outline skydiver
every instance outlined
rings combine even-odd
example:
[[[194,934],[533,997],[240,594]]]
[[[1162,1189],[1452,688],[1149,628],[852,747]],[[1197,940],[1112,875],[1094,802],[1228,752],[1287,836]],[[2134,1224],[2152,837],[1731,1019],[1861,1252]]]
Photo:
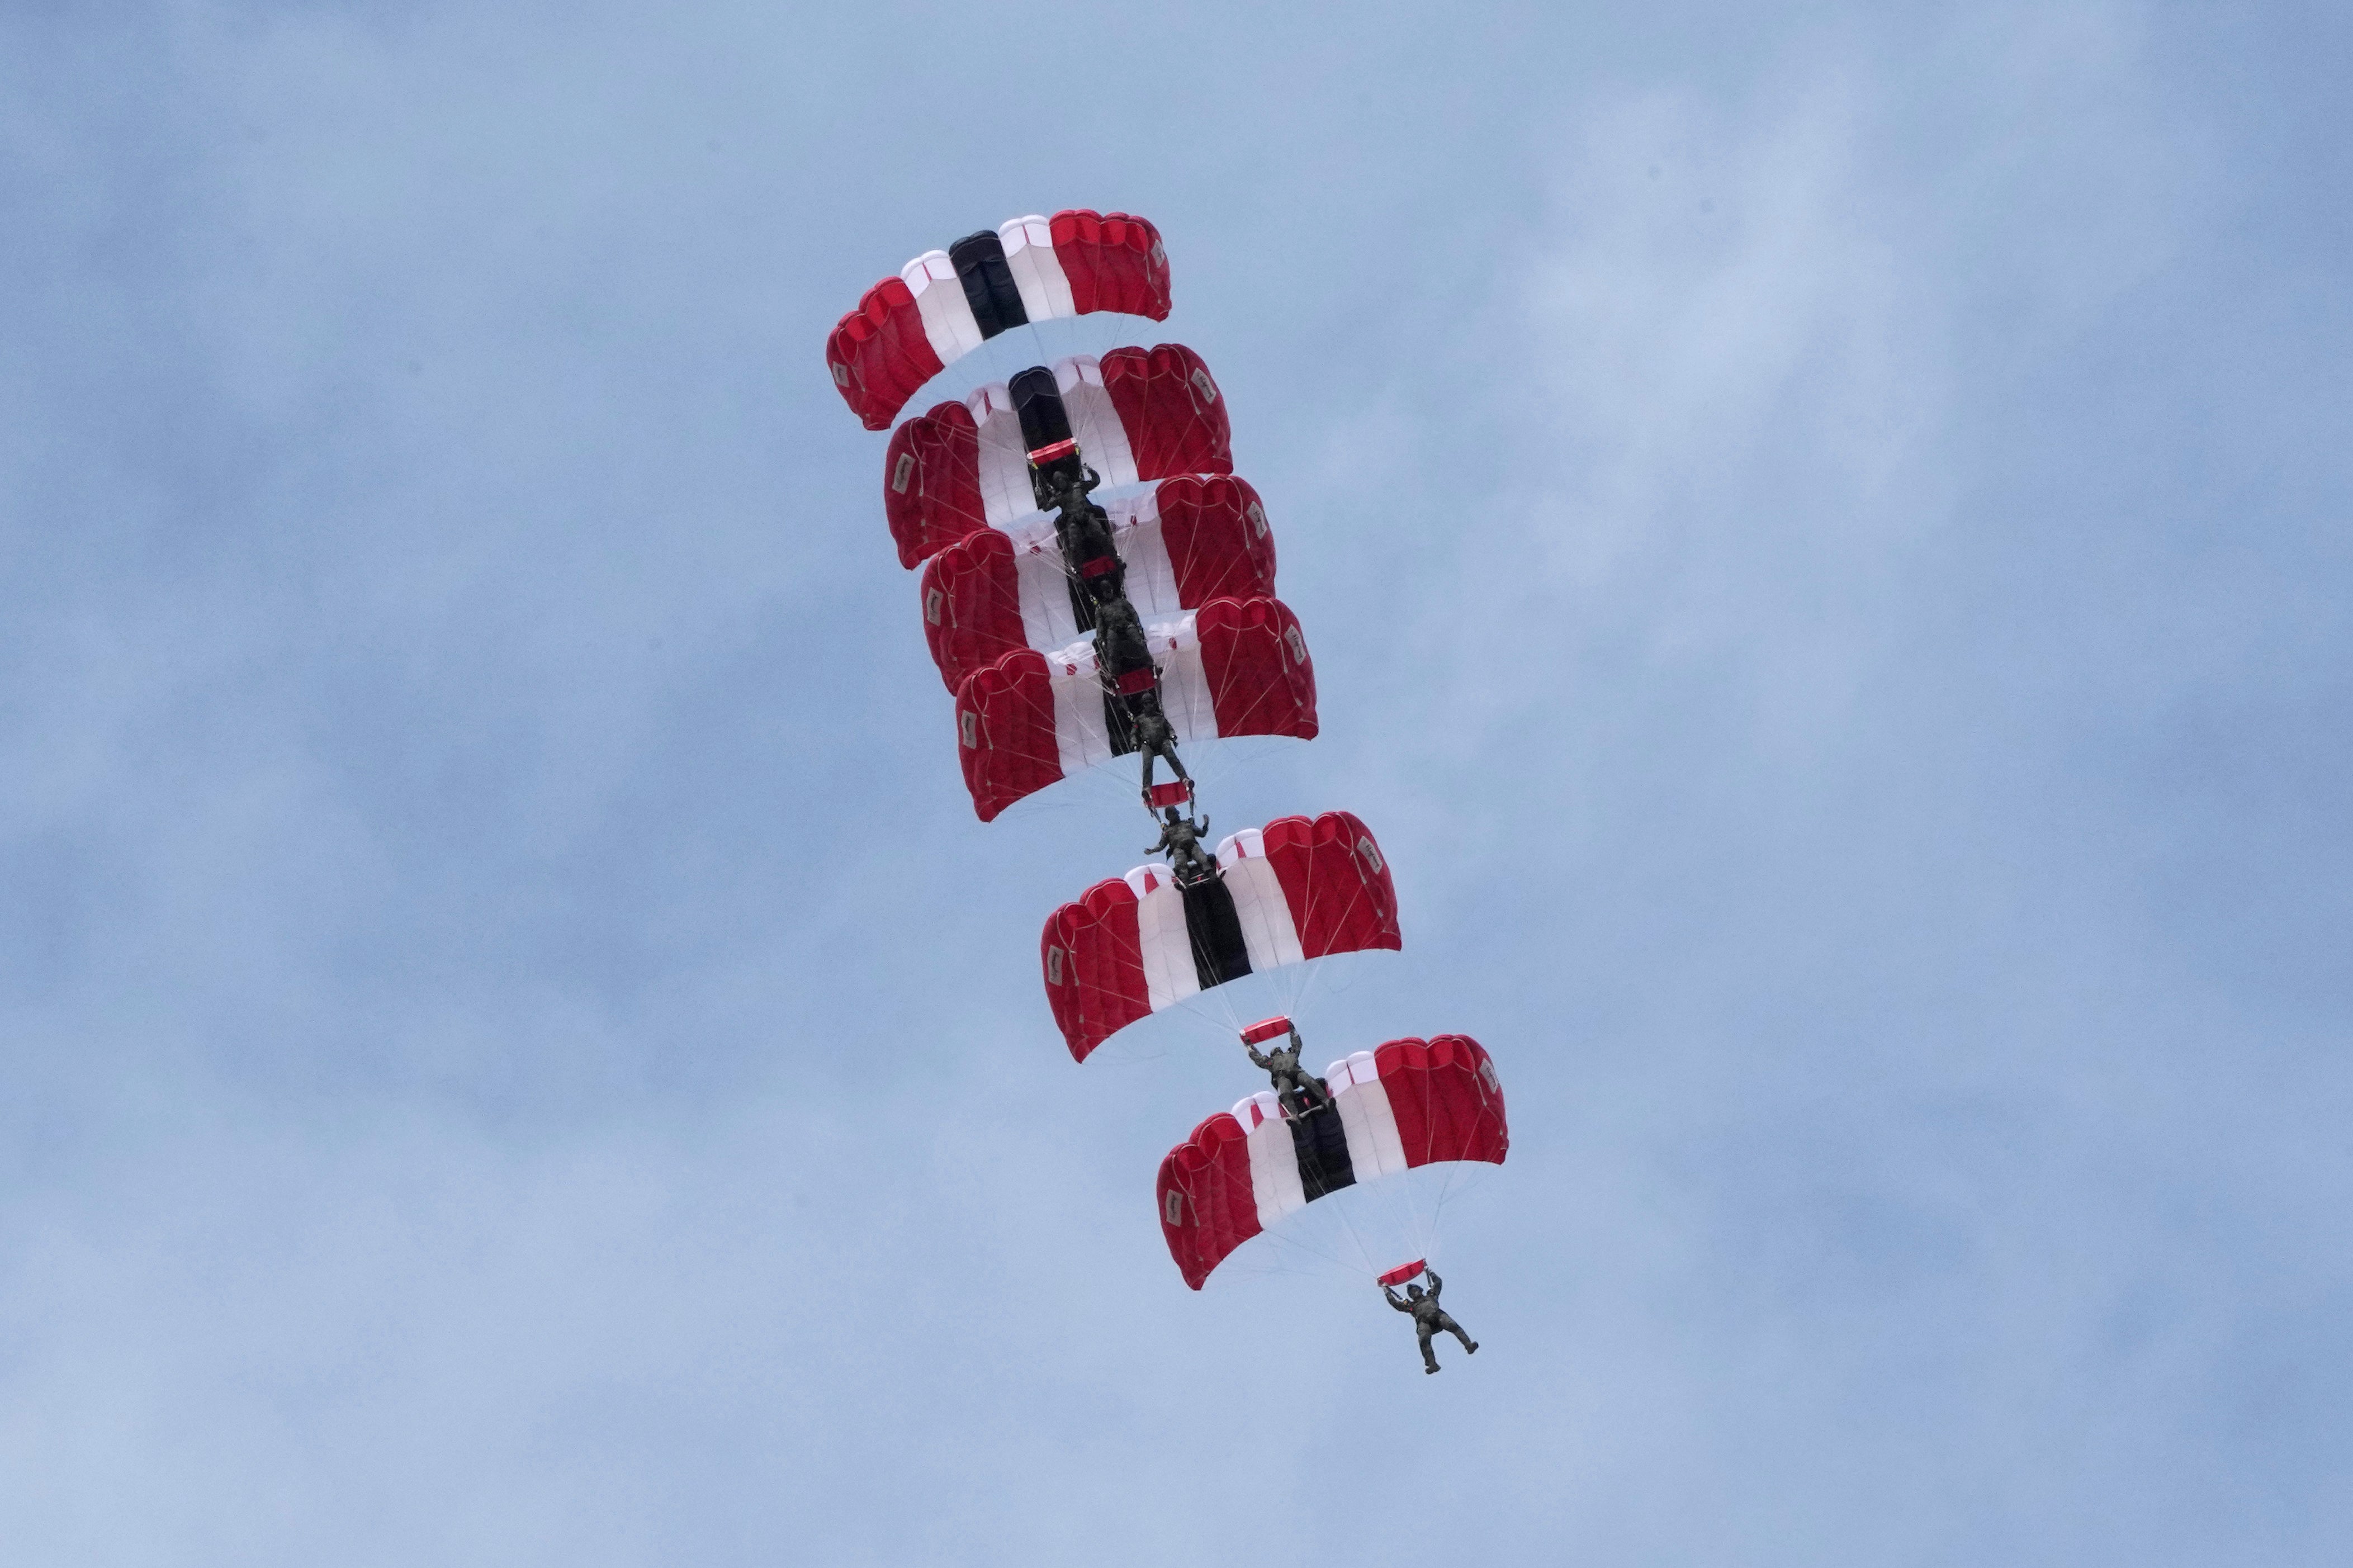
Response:
[[[1407,1286],[1408,1300],[1400,1300],[1390,1286],[1382,1285],[1384,1295],[1394,1309],[1412,1314],[1426,1374],[1440,1371],[1430,1341],[1440,1331],[1451,1331],[1465,1348],[1466,1353],[1475,1353],[1479,1346],[1438,1303],[1442,1282],[1433,1270],[1423,1269],[1430,1286],[1426,1295],[1419,1285]]]
[[[1289,1032],[1289,1045],[1278,1045],[1271,1054],[1263,1055],[1247,1040],[1243,1045],[1253,1064],[1269,1073],[1273,1088],[1285,1110],[1294,1118],[1306,1116],[1312,1109],[1330,1105],[1331,1098],[1325,1084],[1301,1066],[1300,1055],[1304,1047],[1294,1026]]]
[[[1094,639],[1099,670],[1113,683],[1134,671],[1154,666],[1140,616],[1123,595],[1098,604],[1095,614]]]
[[[1055,505],[1067,510],[1074,507],[1082,509],[1092,508],[1091,495],[1102,483],[1100,476],[1088,465],[1080,460],[1073,468],[1058,468],[1049,480]]]
[[[1199,836],[1209,827],[1207,816],[1195,821],[1184,816],[1175,805],[1163,808],[1163,826],[1159,838],[1145,853],[1166,853],[1178,884],[1188,885],[1214,878],[1218,872],[1214,858],[1200,847]]]
[[[1179,780],[1191,784],[1189,774],[1178,755],[1175,732],[1153,693],[1153,701],[1137,700],[1132,718],[1132,734],[1136,751],[1142,758],[1142,783],[1145,798],[1149,807],[1155,756],[1165,760]]]
[[[1060,510],[1055,527],[1068,569],[1077,572],[1088,563],[1106,557],[1116,559],[1109,516],[1091,500],[1091,492],[1103,482],[1094,470],[1082,464],[1076,472],[1064,472],[1052,480],[1052,504]]]

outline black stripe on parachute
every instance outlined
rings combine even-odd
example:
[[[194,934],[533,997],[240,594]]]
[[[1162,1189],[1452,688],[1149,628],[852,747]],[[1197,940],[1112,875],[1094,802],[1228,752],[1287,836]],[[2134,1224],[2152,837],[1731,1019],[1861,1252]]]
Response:
[[[1029,318],[1005,258],[1000,236],[993,230],[981,230],[955,242],[947,251],[982,338],[989,339],[1012,327],[1028,324]]]
[[[1211,877],[1189,885],[1180,883],[1189,942],[1199,984],[1204,991],[1251,973],[1248,952],[1231,895],[1219,877]]]
[[[1328,1099],[1302,1116],[1293,1118],[1289,1124],[1304,1197],[1311,1201],[1356,1183],[1345,1131],[1335,1108]]]
[[[1020,426],[1025,449],[1032,453],[1072,439],[1072,432],[1054,373],[1045,366],[1034,366],[1012,376],[1007,387]],[[1036,505],[1042,510],[1051,507],[1057,483],[1078,477],[1083,458],[1074,452],[1051,460],[1042,468],[1032,465],[1030,474]],[[1082,628],[1092,625],[1091,613],[1080,622]]]

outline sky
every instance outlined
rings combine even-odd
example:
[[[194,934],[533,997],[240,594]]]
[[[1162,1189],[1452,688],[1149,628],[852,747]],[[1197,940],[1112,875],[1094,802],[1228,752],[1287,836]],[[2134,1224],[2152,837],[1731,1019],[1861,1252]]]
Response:
[[[2316,4],[1222,5],[13,5],[0,16],[0,1535],[13,1562],[58,1564],[1531,1563],[2321,1564],[2352,1534],[2351,764],[2353,22]],[[1228,1043],[1174,1028],[1076,1068],[1051,1030],[1030,935],[1054,903],[1138,861],[1147,829],[1103,792],[979,825],[878,500],[882,449],[830,389],[822,339],[873,279],[974,227],[1070,205],[1149,215],[1171,253],[1178,340],[1215,367],[1316,659],[1324,732],[1219,779],[1219,831],[1293,811],[1355,810],[1395,866],[1406,942],[1317,1000],[1311,1045],[1464,1031],[1488,1045],[1511,1098],[1511,1160],[1446,1215],[1447,1302],[1483,1346],[1425,1378],[1408,1327],[1359,1286],[1286,1276],[1188,1292],[1154,1223],[1153,1171],[1196,1121],[1259,1086]]]

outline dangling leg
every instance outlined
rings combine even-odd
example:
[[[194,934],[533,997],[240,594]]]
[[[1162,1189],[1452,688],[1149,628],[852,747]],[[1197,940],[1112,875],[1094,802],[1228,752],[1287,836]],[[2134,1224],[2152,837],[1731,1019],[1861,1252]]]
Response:
[[[1449,1314],[1440,1313],[1439,1325],[1441,1330],[1451,1332],[1464,1347],[1467,1353],[1474,1353],[1478,1348],[1477,1342],[1470,1339],[1464,1330]]]
[[[1431,1343],[1432,1331],[1430,1328],[1418,1325],[1419,1348],[1425,1363],[1425,1373],[1436,1373],[1440,1369]]]
[[[1329,1097],[1317,1079],[1303,1072],[1295,1077],[1286,1077],[1277,1082],[1278,1093],[1284,1105],[1297,1117],[1303,1117],[1311,1111],[1329,1103]]]

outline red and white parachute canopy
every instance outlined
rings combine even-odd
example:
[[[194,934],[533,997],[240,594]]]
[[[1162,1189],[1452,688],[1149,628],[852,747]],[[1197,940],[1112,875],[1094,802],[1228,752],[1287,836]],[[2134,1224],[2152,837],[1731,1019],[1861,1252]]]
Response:
[[[1387,1282],[1415,1272],[1430,1249],[1437,1202],[1399,1205],[1384,1200],[1416,1169],[1448,1163],[1503,1163],[1510,1143],[1504,1098],[1493,1063],[1481,1045],[1464,1035],[1394,1040],[1334,1063],[1324,1075],[1333,1105],[1287,1118],[1271,1092],[1261,1092],[1205,1121],[1161,1163],[1156,1191],[1165,1238],[1187,1285],[1198,1290],[1229,1254],[1265,1232],[1280,1238],[1297,1227],[1293,1216],[1320,1200],[1339,1209],[1315,1247],[1342,1267]]]
[[[826,345],[829,373],[846,402],[869,430],[887,429],[907,400],[928,380],[1008,328],[1106,310],[1165,321],[1170,307],[1168,263],[1159,234],[1148,221],[1130,215],[1072,209],[1017,218],[913,259],[897,276],[876,282],[835,328]]]
[[[1240,976],[1346,952],[1401,948],[1395,893],[1388,868],[1369,830],[1352,813],[1330,812],[1314,817],[1288,816],[1229,837],[1217,847],[1219,877],[1189,889],[1177,886],[1166,864],[1152,864],[1097,884],[1048,920],[1041,940],[1041,962],[1050,1004],[1073,1058],[1082,1061],[1102,1041],[1132,1022]]]
[[[1274,589],[1275,550],[1263,506],[1248,482],[1227,476],[1185,476],[1138,488],[1102,502],[1124,570],[1124,594],[1146,623],[1173,620],[1219,598],[1268,599]],[[1001,527],[978,528],[924,563],[920,595],[926,642],[949,689],[955,691],[977,669],[1025,647],[1048,655],[1084,636],[1076,620],[1071,578],[1050,513],[1035,512]]]
[[[1220,475],[1232,472],[1229,418],[1221,391],[1198,354],[1182,344],[1163,344],[1066,357],[1050,366],[1059,410],[1080,455],[1112,491],[1127,485],[1190,474]],[[929,556],[986,526],[1008,526],[1040,509],[1030,478],[1029,441],[1008,382],[983,384],[961,401],[943,402],[896,428],[885,454],[883,508],[903,566],[913,568]]]
[[[1091,633],[1050,653],[1023,647],[972,671],[956,689],[955,706],[962,770],[978,817],[986,822],[1030,794],[1129,752],[1122,716],[1102,684]],[[1157,666],[1161,707],[1178,741],[1186,745],[1250,735],[1313,739],[1318,731],[1314,668],[1297,619],[1279,600],[1262,598],[1211,600],[1198,609],[1145,623],[1146,641]]]

